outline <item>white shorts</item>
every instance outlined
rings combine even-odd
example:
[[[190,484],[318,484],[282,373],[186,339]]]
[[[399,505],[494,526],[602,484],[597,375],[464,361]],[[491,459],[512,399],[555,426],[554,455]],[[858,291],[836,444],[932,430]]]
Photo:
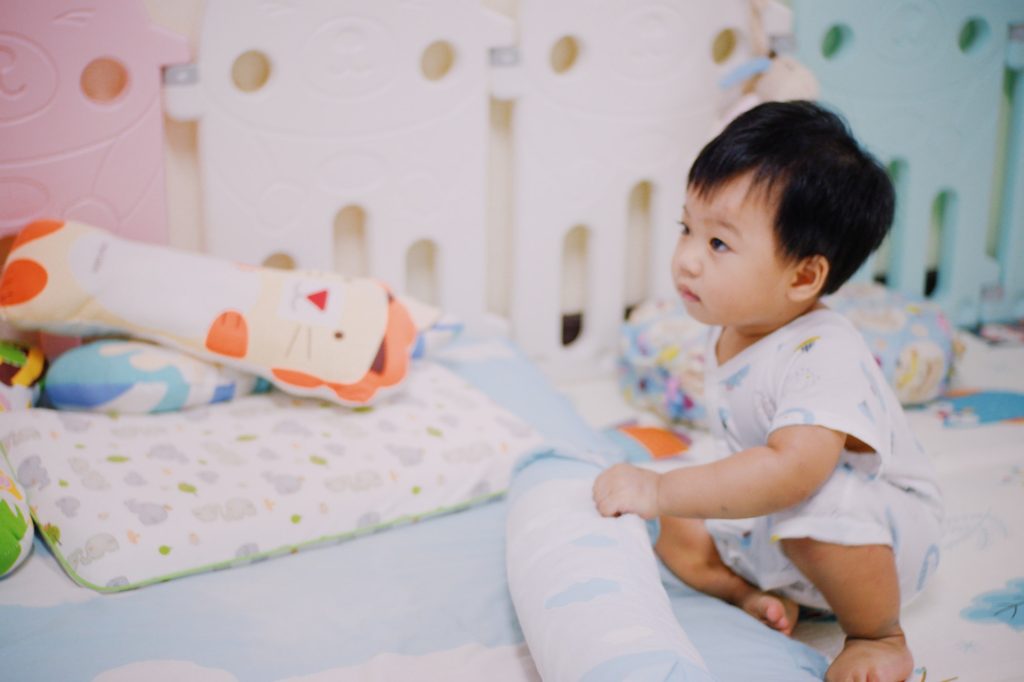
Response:
[[[830,611],[823,596],[784,555],[779,539],[806,538],[839,545],[885,545],[893,548],[900,585],[901,603],[905,604],[920,592],[939,563],[939,542],[941,527],[941,510],[934,501],[879,478],[873,478],[842,463],[810,499],[776,514],[748,519],[716,519],[705,522],[724,563],[736,573],[762,590],[777,592],[803,605]]]

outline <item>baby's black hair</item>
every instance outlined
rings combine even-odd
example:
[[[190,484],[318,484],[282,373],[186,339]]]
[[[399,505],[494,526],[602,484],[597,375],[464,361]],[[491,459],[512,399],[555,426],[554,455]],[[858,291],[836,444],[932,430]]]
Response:
[[[821,254],[831,266],[821,293],[832,293],[848,280],[883,241],[893,221],[895,198],[892,182],[878,160],[859,145],[842,117],[810,101],[766,102],[738,116],[700,152],[688,174],[688,191],[707,197],[726,183],[748,172],[753,172],[751,189],[761,189],[776,207],[774,229],[781,257],[794,260]]]

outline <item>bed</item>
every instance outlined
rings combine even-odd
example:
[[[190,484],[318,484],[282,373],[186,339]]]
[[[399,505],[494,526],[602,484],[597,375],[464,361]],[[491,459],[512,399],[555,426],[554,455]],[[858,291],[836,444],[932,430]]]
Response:
[[[13,679],[303,679],[539,679],[526,648],[505,581],[505,503],[499,499],[436,518],[411,519],[388,530],[238,567],[202,573],[115,594],[104,594],[72,584],[51,552],[39,541],[27,563],[2,583],[6,675]],[[508,340],[463,340],[444,350],[436,360],[490,395],[543,434],[544,447],[587,450],[614,456],[617,446],[580,418],[571,405]],[[823,671],[824,659],[810,648],[761,627],[735,609],[690,592],[667,577],[677,611],[701,623],[690,629],[707,663],[725,680],[775,668],[775,679],[813,679]],[[729,643],[734,631],[749,639],[740,656]],[[223,406],[233,410],[246,405],[242,399]]]
[[[818,74],[823,98],[841,104],[894,171],[928,161],[929,135],[894,137],[879,121],[909,105],[889,90],[868,98],[858,77],[873,64],[833,60],[839,48],[819,49],[822,34],[837,44],[870,30],[882,4],[752,3],[745,2],[520,3],[390,3],[266,2],[257,9],[240,0],[122,2],[68,9],[55,1],[6,5],[21,34],[0,35],[0,48],[79,74],[84,62],[121,90],[84,87],[90,103],[35,117],[0,116],[4,138],[26,146],[0,157],[0,181],[26,201],[0,215],[5,235],[41,215],[92,223],[130,240],[175,246],[249,264],[374,276],[453,315],[462,331],[419,354],[402,385],[365,410],[274,391],[237,396],[212,388],[188,408],[143,415],[36,408],[0,412],[0,444],[37,517],[31,553],[0,585],[0,678],[15,680],[508,680],[570,679],[819,680],[843,642],[836,623],[823,616],[804,619],[791,639],[682,584],[655,561],[644,524],[625,519],[572,539],[569,560],[592,550],[617,560],[626,541],[664,628],[637,623],[650,614],[621,609],[555,626],[525,608],[523,578],[559,573],[524,561],[532,520],[516,520],[539,481],[584,481],[602,466],[626,459],[661,468],[699,461],[715,447],[706,431],[672,424],[685,453],[657,459],[624,432],[624,425],[667,425],[625,395],[614,365],[622,347],[622,310],[669,291],[664,269],[689,160],[742,92],[719,84],[771,46],[790,51],[795,26],[798,56]],[[929,589],[903,613],[916,664],[913,681],[1018,679],[1024,633],[1024,520],[1019,512],[1024,481],[1024,346],[991,335],[1023,312],[1020,153],[997,154],[999,145],[1020,150],[1020,98],[999,104],[1003,72],[1019,91],[1019,8],[1010,2],[940,14],[909,1],[900,6],[962,36],[954,81],[977,72],[977,98],[991,104],[991,124],[962,148],[994,147],[936,187],[898,186],[901,197],[912,197],[889,251],[860,275],[935,301],[959,326],[960,353],[947,394],[911,411],[912,426],[937,463],[947,503],[941,566]],[[572,674],[568,632],[612,650],[668,632],[678,654],[590,675]],[[974,220],[997,182],[1004,188],[991,216],[993,257],[967,224],[953,221],[956,192]],[[72,110],[82,119],[120,106],[118,128],[91,120],[80,127],[87,139],[44,138],[28,126],[65,130]],[[615,590],[580,573],[585,591],[560,590],[545,607],[596,603]],[[923,225],[935,190],[941,245]],[[96,183],[84,189],[66,181],[87,163]],[[50,337],[42,341],[52,357],[72,341]],[[569,501],[585,523],[597,522],[592,508]],[[893,47],[885,58],[921,65]],[[132,79],[100,58],[110,52]],[[980,183],[977,167],[1002,169]],[[31,187],[60,186],[41,200]],[[64,99],[65,81],[45,81]],[[946,85],[927,81],[936,98]]]

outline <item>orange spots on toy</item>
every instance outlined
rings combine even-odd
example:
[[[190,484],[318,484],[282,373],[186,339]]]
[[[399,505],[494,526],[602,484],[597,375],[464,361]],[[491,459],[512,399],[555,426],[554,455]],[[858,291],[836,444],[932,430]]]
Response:
[[[0,282],[0,305],[7,306],[22,304],[31,300],[41,293],[45,288],[48,280],[48,276],[45,268],[35,261],[26,259],[18,259],[7,264]]]
[[[653,459],[661,459],[676,456],[688,450],[690,443],[678,434],[663,428],[639,426],[620,426],[619,430],[639,442],[650,454]]]
[[[279,381],[290,385],[307,388],[313,388],[321,385],[324,383],[320,378],[300,371],[278,368],[272,368],[272,372],[275,378]]]
[[[379,383],[370,379],[371,375],[368,375],[358,382],[353,384],[326,383],[326,385],[343,401],[358,403],[364,403],[369,401],[379,387]]]
[[[57,220],[38,220],[31,223],[21,230],[15,239],[11,247],[11,252],[30,242],[57,231],[64,226],[65,222]]]
[[[273,511],[275,504],[274,500],[268,498],[264,498],[263,503],[265,507],[268,511]]]
[[[134,531],[129,529],[126,532],[127,539],[129,543],[134,545],[138,543],[141,537],[139,534]]]
[[[231,357],[242,358],[246,355],[248,347],[248,326],[244,316],[236,311],[230,310],[222,313],[216,318],[209,329],[205,343],[207,349],[215,353]]]

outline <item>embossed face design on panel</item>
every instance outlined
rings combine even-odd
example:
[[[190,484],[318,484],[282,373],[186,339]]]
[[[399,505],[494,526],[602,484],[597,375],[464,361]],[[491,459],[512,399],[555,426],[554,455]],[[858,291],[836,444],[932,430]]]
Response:
[[[186,41],[151,26],[144,6],[137,0],[5,0],[0,8],[0,231],[17,229],[34,218],[75,216],[126,233],[152,235],[163,230],[160,88],[160,65],[187,59]]]
[[[371,19],[353,16],[343,16],[330,21],[312,34],[303,50],[303,61],[308,66],[304,76],[312,87],[330,96],[346,98],[374,96],[387,89],[398,75],[399,64],[391,63],[390,58],[397,48],[394,37],[384,24]]]
[[[200,66],[214,112],[274,131],[308,137],[354,135],[403,129],[440,118],[473,95],[466,71],[483,68],[483,60],[466,54],[469,45],[457,37],[480,26],[481,13],[477,4],[447,0],[436,2],[332,2],[325,0],[267,0],[256,4],[250,0],[209,0],[199,50]],[[438,78],[430,74],[431,46],[441,41],[450,58]]]
[[[638,0],[602,7],[599,14],[587,0],[564,0],[556,6],[538,2],[525,5],[523,22],[530,28],[522,34],[526,62],[532,71],[531,80],[543,89],[545,96],[567,107],[608,114],[650,112],[653,101],[692,100],[694,106],[708,106],[718,78],[737,63],[746,49],[743,37],[748,19],[735,3],[710,4]],[[725,30],[733,41],[718,62],[713,58],[715,38]],[[690,87],[694,78],[707,82],[707,91]]]
[[[140,117],[158,101],[160,82],[160,68],[167,58],[187,59],[185,51],[167,35],[152,31],[145,9],[140,2],[115,1],[71,2],[64,0],[6,0],[0,4],[0,125],[5,132],[0,160],[20,158],[12,152],[11,145],[45,154],[108,140],[139,121]]]
[[[211,253],[254,264],[285,254],[297,268],[338,269],[343,216],[356,212],[363,218],[357,224],[368,272],[401,289],[408,248],[419,239],[439,243],[455,232],[477,228],[476,205],[461,198],[482,196],[487,133],[487,50],[496,33],[493,15],[475,0],[206,0],[196,62],[198,79],[166,88],[171,114],[199,122],[199,157],[204,188],[205,247]]]

